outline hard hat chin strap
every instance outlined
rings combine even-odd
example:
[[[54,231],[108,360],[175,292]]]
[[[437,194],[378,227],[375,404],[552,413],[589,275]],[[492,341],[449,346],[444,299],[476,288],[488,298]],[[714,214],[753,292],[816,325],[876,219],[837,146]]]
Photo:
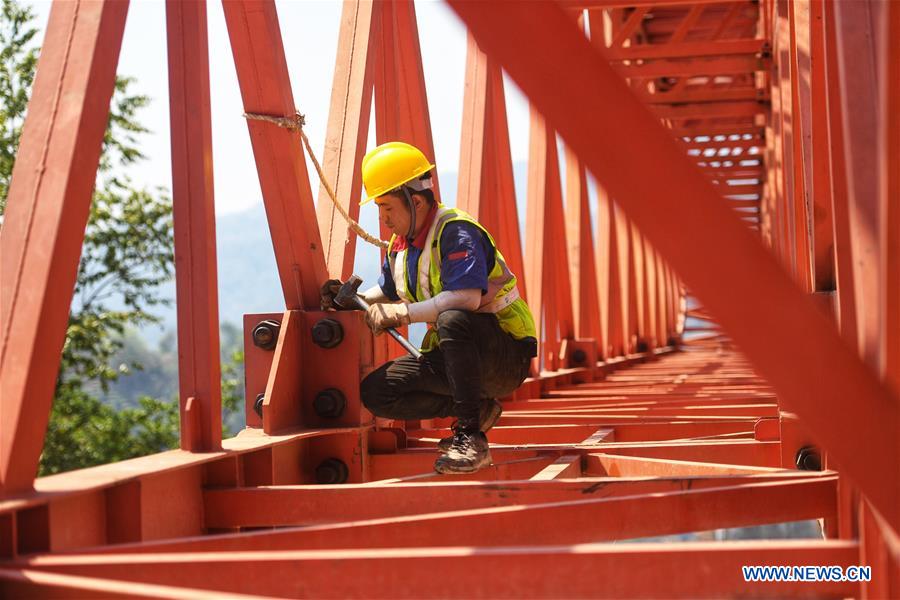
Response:
[[[409,241],[414,239],[417,221],[416,216],[416,210],[414,202],[407,186],[403,185],[401,188],[406,199],[410,215],[410,225],[406,236]]]

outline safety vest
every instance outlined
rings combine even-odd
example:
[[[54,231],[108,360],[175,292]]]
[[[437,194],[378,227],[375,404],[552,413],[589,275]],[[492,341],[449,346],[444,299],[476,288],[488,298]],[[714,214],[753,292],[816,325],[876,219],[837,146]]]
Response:
[[[446,225],[454,221],[464,221],[474,225],[484,232],[495,254],[494,265],[488,276],[487,293],[483,294],[477,312],[494,313],[502,330],[516,338],[536,337],[535,325],[530,310],[520,295],[516,285],[516,277],[508,268],[491,235],[472,217],[463,211],[440,205],[426,237],[425,244],[418,261],[415,296],[408,290],[407,248],[389,254],[389,262],[397,293],[403,302],[410,303],[431,298],[442,291],[440,238]],[[437,346],[438,339],[434,328],[430,327],[423,341],[423,351],[429,351]],[[392,236],[389,248],[393,248],[396,236]]]

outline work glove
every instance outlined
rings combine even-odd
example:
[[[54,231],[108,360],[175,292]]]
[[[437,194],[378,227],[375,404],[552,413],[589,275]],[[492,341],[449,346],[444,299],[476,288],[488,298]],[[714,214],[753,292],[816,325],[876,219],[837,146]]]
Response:
[[[334,300],[343,284],[344,283],[337,279],[329,279],[320,287],[320,306],[323,311],[330,309],[341,310],[345,308],[336,304]]]
[[[379,303],[370,305],[366,313],[366,321],[369,326],[377,336],[387,328],[396,327],[410,322],[408,309],[407,305],[402,303],[396,304]]]

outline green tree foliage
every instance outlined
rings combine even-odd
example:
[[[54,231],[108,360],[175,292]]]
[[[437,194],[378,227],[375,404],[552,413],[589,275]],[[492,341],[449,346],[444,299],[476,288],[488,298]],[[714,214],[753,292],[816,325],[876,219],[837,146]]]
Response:
[[[4,212],[8,188],[32,82],[34,77],[38,51],[32,42],[37,30],[30,24],[34,17],[30,10],[20,6],[12,0],[3,0],[0,6],[0,98],[3,102],[0,106],[0,215]]]
[[[49,474],[152,453],[177,446],[179,437],[178,401],[142,396],[132,405],[117,410],[99,399],[119,377],[141,368],[140,362],[115,360],[122,350],[126,332],[159,321],[151,310],[169,302],[161,296],[160,285],[171,278],[174,264],[171,202],[163,190],[137,189],[127,176],[127,168],[145,159],[138,147],[140,136],[148,131],[138,121],[138,112],[149,103],[149,97],[129,93],[133,79],[117,77],[77,278],[51,418],[41,461],[41,474]],[[13,0],[2,0],[0,39],[0,215],[4,208],[39,52],[34,43],[33,13]],[[242,355],[235,355],[223,368],[224,407],[235,412],[242,403],[240,383]]]

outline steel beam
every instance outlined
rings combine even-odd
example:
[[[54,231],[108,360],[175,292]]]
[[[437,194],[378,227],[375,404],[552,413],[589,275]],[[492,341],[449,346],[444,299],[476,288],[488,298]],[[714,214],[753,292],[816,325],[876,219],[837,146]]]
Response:
[[[388,519],[411,515],[505,506],[524,506],[592,498],[608,498],[738,486],[752,483],[787,482],[798,473],[776,473],[758,468],[733,466],[728,474],[724,466],[716,472],[706,463],[680,463],[681,474],[674,468],[678,461],[655,461],[608,455],[607,468],[630,461],[635,465],[631,472],[642,472],[640,467],[648,463],[660,473],[652,479],[643,475],[628,476],[624,471],[605,478],[560,478],[497,483],[493,482],[467,481],[377,484],[349,484],[329,486],[282,486],[209,490],[204,493],[204,514],[206,528],[292,526]],[[170,540],[107,550],[118,552],[198,551],[216,548],[216,540],[196,538],[192,540]],[[244,536],[233,535],[222,539],[237,543]],[[671,464],[667,475],[656,464]],[[699,474],[702,467],[708,468],[706,477]],[[688,465],[694,465],[694,473],[688,473]]]
[[[685,57],[721,56],[734,55],[758,55],[766,49],[766,41],[762,39],[737,39],[733,40],[650,44],[637,44],[626,47],[615,47],[609,48],[606,54],[609,61],[660,59],[669,59]]]
[[[463,103],[462,136],[460,147],[460,162],[457,192],[457,207],[471,214],[491,232],[501,251],[507,264],[518,279],[518,288],[523,297],[528,297],[518,220],[515,216],[517,211],[502,74],[498,65],[484,54],[470,36],[468,41],[465,92]]]
[[[304,308],[318,309],[320,301],[320,286],[328,277],[305,160],[299,133],[269,122],[248,119],[248,128],[256,162],[286,308],[292,310]],[[272,0],[224,0],[223,8],[245,112],[291,118],[296,110],[275,6]]]
[[[616,69],[622,77],[629,77],[633,79],[640,79],[662,77],[693,77],[717,75],[735,75],[769,70],[772,65],[769,59],[756,56],[726,56],[718,57],[714,56],[707,58],[693,58],[669,60],[661,59],[647,62],[624,64],[617,64]]]
[[[325,145],[322,161],[322,169],[335,194],[337,200],[352,219],[358,220],[362,187],[360,167],[367,145],[374,81],[374,67],[383,3],[354,1],[343,4]],[[356,248],[357,236],[340,214],[323,184],[319,191],[316,211],[329,276],[344,281],[352,274]]]
[[[565,190],[565,221],[569,275],[573,308],[574,332],[577,337],[595,340],[599,351],[604,333],[601,329],[600,312],[594,249],[586,173],[579,160],[569,149],[565,148],[566,181]]]
[[[840,98],[843,109],[843,133],[847,180],[851,253],[853,268],[853,282],[856,293],[856,317],[859,351],[871,368],[881,369],[881,340],[884,323],[879,297],[882,292],[880,277],[882,257],[880,253],[880,182],[878,161],[871,160],[872,151],[880,154],[879,89],[885,82],[879,80],[879,32],[876,27],[881,3],[866,1],[834,4]]]
[[[828,164],[832,187],[831,205],[833,216],[833,232],[835,247],[835,264],[838,304],[838,321],[841,333],[845,340],[852,345],[858,345],[857,297],[860,292],[855,289],[848,199],[847,166],[844,147],[843,112],[840,95],[840,76],[838,66],[835,16],[833,3],[825,1],[823,18],[825,30],[825,50],[828,123]]]
[[[881,351],[883,357],[884,375],[893,386],[896,393],[900,395],[900,274],[900,195],[900,78],[893,76],[900,72],[900,6],[890,2],[887,7],[888,34],[887,38],[888,50],[885,68],[887,74],[882,77],[885,82],[882,114],[884,118],[882,129],[885,137],[884,150],[886,157],[881,173],[884,198],[882,224],[882,243],[881,252],[884,259],[881,274],[884,290],[882,296],[882,312],[885,316],[885,325]],[[900,594],[900,582],[897,582],[896,591]],[[899,558],[894,567],[900,569]]]
[[[571,546],[474,549],[466,547],[396,549],[389,553],[378,550],[267,551],[230,553],[200,553],[51,557],[30,561],[31,569],[187,587],[202,582],[203,589],[274,596],[363,596],[420,598],[424,596],[520,597],[523,589],[532,597],[558,598],[561,590],[572,596],[647,597],[723,597],[747,593],[741,565],[835,565],[843,567],[858,564],[859,545],[848,541],[703,542],[682,546],[663,544],[583,544],[575,552]],[[762,596],[815,595],[858,596],[859,585],[851,582],[785,582],[758,584]],[[247,572],[266,573],[264,578],[247,578]],[[554,569],[541,568],[553,563]]]
[[[181,449],[192,451],[207,451],[220,449],[222,436],[221,383],[213,178],[213,160],[211,127],[206,3],[200,1],[188,3],[168,0],[166,4],[172,161],[173,206],[178,323],[179,391],[181,414]],[[194,427],[187,426],[190,418]]]
[[[59,574],[51,572],[26,569],[0,569],[0,593],[7,597],[28,598],[71,598],[75,600],[88,597],[96,599],[108,598],[113,599],[122,597],[156,599],[164,598],[201,600],[208,597],[208,592],[201,591],[194,587],[176,587],[114,580],[105,578],[98,578]],[[219,590],[215,596],[224,600],[235,600],[257,598],[257,595],[234,594]]]
[[[53,399],[81,252],[114,83],[128,3],[108,0],[100,2],[77,1],[55,4],[51,12],[9,190],[0,243],[0,333],[0,488],[7,492],[30,489],[37,471]]]

